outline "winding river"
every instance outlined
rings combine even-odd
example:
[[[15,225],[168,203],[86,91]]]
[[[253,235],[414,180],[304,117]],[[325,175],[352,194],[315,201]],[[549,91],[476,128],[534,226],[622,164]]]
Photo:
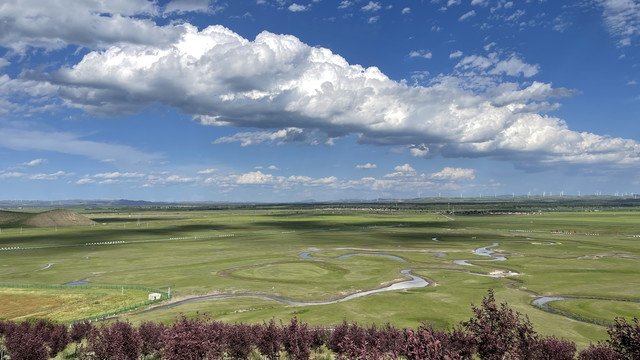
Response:
[[[401,281],[382,288],[375,289],[358,292],[341,298],[324,301],[296,301],[273,295],[266,294],[250,293],[220,294],[203,296],[186,299],[165,305],[142,311],[140,313],[164,309],[168,309],[194,302],[221,299],[243,297],[257,297],[276,301],[290,305],[301,306],[309,306],[334,304],[377,293],[408,289],[425,287],[429,285],[428,281],[411,273],[414,269],[410,268],[401,270],[400,273],[410,278],[410,280]],[[371,252],[365,252],[345,254],[335,257],[330,257],[312,256],[312,255],[326,252],[343,251],[345,250],[318,250],[300,253],[298,256],[304,259],[315,260],[338,259],[348,258],[354,256],[378,256],[387,258],[406,263],[406,260],[398,256],[388,254]],[[493,258],[489,260],[474,260],[477,261],[503,261],[507,259],[502,256],[494,256],[495,251],[489,249],[498,246],[498,242],[491,245],[474,250],[474,254]],[[494,277],[504,277],[518,274],[510,271],[489,274],[469,273],[474,275]],[[466,262],[472,260],[456,260],[453,262],[460,265],[473,266],[477,266]],[[447,255],[446,253],[436,252],[430,252],[426,254],[434,255],[438,257],[443,257]]]
[[[138,314],[172,308],[195,302],[212,300],[244,297],[263,298],[295,306],[310,306],[335,304],[370,295],[383,292],[425,287],[430,285],[428,281],[411,273],[415,268],[402,269],[399,273],[411,279],[392,284],[381,288],[363,291],[332,300],[322,301],[297,301],[269,294],[249,293],[219,294],[189,298],[164,305],[151,308],[137,312]],[[584,322],[602,325],[610,325],[591,319],[579,318],[569,313],[551,307],[547,304],[555,301],[572,300],[589,300],[620,301],[624,300],[571,297],[553,297],[539,296],[529,304],[540,310]],[[377,256],[387,258],[407,264],[407,260],[395,255],[373,252],[351,253],[333,257],[312,256],[325,252],[350,251],[346,249],[332,249],[330,250],[319,250],[300,253],[298,256],[304,259],[313,260],[343,259],[355,256]],[[500,246],[497,242],[490,245],[473,250],[474,255],[488,257],[492,259],[455,260],[452,262],[458,265],[473,267],[478,265],[472,264],[467,261],[481,262],[504,261],[508,259],[503,256],[496,256],[496,251],[490,249]],[[495,271],[489,274],[463,271],[467,274],[497,278],[519,275],[518,272],[509,271]],[[441,257],[446,257],[447,253],[435,252],[425,253]],[[81,281],[69,284],[80,284],[85,282]],[[44,269],[48,268],[53,264],[48,264]],[[636,303],[640,303],[640,301],[630,301]]]
[[[290,305],[304,306],[325,305],[338,303],[380,292],[423,287],[430,285],[427,281],[410,273],[411,269],[407,269],[400,272],[412,279],[400,282],[382,288],[355,293],[342,298],[327,301],[313,302],[296,301],[272,295],[264,294],[247,293],[210,295],[188,299],[169,304],[151,309],[143,312],[162,309],[167,309],[194,302],[218,299],[245,297],[258,297],[278,301]]]
[[[611,324],[591,319],[578,317],[570,313],[549,306],[549,303],[556,301],[573,300],[587,300],[610,301],[618,301],[636,303],[640,303],[640,300],[628,300],[606,299],[599,298],[579,297],[551,297],[543,296],[535,299],[531,302],[531,305],[541,310],[551,313],[563,316],[571,319],[583,322],[596,324],[598,325],[607,326],[611,325]]]
[[[481,256],[491,257],[493,259],[485,260],[454,260],[453,262],[458,265],[469,266],[477,266],[473,264],[467,262],[469,261],[481,261],[485,262],[494,261],[503,261],[507,260],[506,257],[500,256],[494,256],[495,251],[489,249],[493,247],[497,247],[500,243],[494,243],[491,245],[474,250],[473,254]]]
[[[305,259],[341,259],[348,258],[354,256],[378,256],[390,258],[402,262],[407,262],[406,260],[397,256],[385,254],[377,253],[358,253],[346,254],[333,258],[310,256],[313,254],[332,251],[333,250],[320,250],[316,251],[303,252],[298,256]]]
[[[358,292],[344,297],[332,300],[311,302],[307,301],[296,301],[273,295],[266,294],[250,293],[223,294],[209,295],[187,299],[147,310],[142,312],[152,311],[162,309],[167,309],[194,302],[228,298],[247,297],[255,297],[269,299],[290,305],[303,306],[325,305],[338,303],[377,293],[408,289],[425,287],[429,285],[428,281],[411,273],[412,268],[401,270],[400,273],[410,278],[410,280],[401,281],[382,288],[375,289]],[[398,256],[388,254],[369,252],[351,253],[333,257],[311,256],[320,253],[341,250],[319,250],[300,253],[298,256],[304,259],[314,260],[341,259],[357,256],[378,256],[387,258],[406,263],[406,260]],[[474,254],[492,257],[493,259],[483,261],[502,261],[507,259],[503,257],[493,257],[495,251],[488,249],[499,245],[495,243],[489,246],[475,250]],[[483,276],[502,277],[517,274],[510,272],[507,274],[502,273],[493,275],[475,274]],[[427,254],[443,257],[447,255],[446,253],[436,252],[430,252]],[[463,262],[466,260],[457,260],[457,262]],[[465,264],[471,266],[476,266],[471,264]]]
[[[454,260],[453,263],[459,265],[464,266],[468,266],[473,267],[478,265],[469,263],[468,261],[485,262],[501,261],[505,261],[508,259],[503,256],[495,256],[496,251],[489,249],[500,245],[496,242],[491,245],[474,250],[473,254],[476,255],[489,257],[492,259],[481,260]],[[497,278],[507,277],[512,276],[519,275],[519,273],[509,270],[507,271],[495,271],[488,274],[473,273],[469,272],[471,274],[479,276],[483,276]]]

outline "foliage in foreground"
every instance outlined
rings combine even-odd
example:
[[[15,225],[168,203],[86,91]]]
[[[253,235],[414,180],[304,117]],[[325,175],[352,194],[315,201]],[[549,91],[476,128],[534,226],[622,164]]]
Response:
[[[405,359],[409,360],[432,359],[481,359],[491,360],[506,359],[559,360],[625,360],[640,359],[640,325],[635,317],[631,322],[618,317],[612,327],[608,328],[609,340],[595,344],[578,353],[573,342],[553,337],[542,337],[536,333],[527,316],[509,308],[506,303],[497,304],[491,289],[479,307],[472,306],[474,317],[449,330],[437,330],[423,324],[416,329],[398,329],[388,324],[380,328],[375,326],[365,327],[344,322],[333,329],[311,328],[294,317],[289,324],[276,324],[274,320],[256,325],[222,323],[202,316],[190,319],[181,316],[171,326],[146,322],[135,328],[130,323],[118,321],[98,326],[88,322],[75,323],[70,328],[45,321],[14,323],[0,321],[0,360],[9,356],[11,360],[39,360],[54,357],[69,345],[75,343],[74,357],[90,360],[127,359],[159,359],[176,360],[260,358],[270,360],[285,357],[292,360],[306,360],[319,348],[329,348],[336,359]]]

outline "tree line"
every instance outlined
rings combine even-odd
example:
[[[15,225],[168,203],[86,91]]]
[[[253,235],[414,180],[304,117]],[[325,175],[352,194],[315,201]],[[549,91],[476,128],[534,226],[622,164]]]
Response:
[[[449,360],[468,359],[496,360],[519,359],[542,360],[640,360],[640,326],[636,317],[631,321],[616,317],[614,324],[607,329],[609,339],[589,346],[589,348],[578,352],[575,343],[554,337],[545,337],[537,334],[527,316],[512,309],[505,303],[497,304],[492,289],[479,306],[472,306],[474,316],[447,330],[435,329],[423,323],[416,329],[400,329],[387,324],[378,328],[375,324],[367,327],[345,321],[332,329],[311,327],[294,317],[287,323],[276,323],[273,319],[262,324],[229,324],[213,320],[205,315],[188,318],[182,315],[169,325],[143,321],[137,328],[128,322],[118,321],[96,325],[87,321],[74,323],[70,327],[44,320],[18,322],[0,321],[0,360],[36,360],[52,358],[71,347],[74,353],[68,356],[83,360],[111,360],[163,359],[172,360],[225,359],[308,360],[319,348],[328,349],[338,360],[365,359]]]

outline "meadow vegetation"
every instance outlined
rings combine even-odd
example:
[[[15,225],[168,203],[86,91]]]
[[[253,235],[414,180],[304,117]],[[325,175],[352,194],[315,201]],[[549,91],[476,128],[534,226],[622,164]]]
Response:
[[[273,319],[287,323],[294,317],[312,326],[337,326],[345,320],[366,326],[387,323],[400,328],[418,328],[422,322],[436,329],[448,329],[471,316],[470,303],[478,304],[491,288],[497,300],[528,316],[538,333],[574,341],[580,350],[608,337],[605,324],[613,324],[615,316],[637,317],[640,312],[640,278],[638,274],[640,244],[640,215],[634,204],[566,203],[458,203],[452,205],[443,202],[428,204],[359,204],[181,207],[138,207],[74,209],[97,223],[91,226],[45,228],[1,227],[0,248],[20,248],[0,251],[0,278],[3,284],[58,285],[81,281],[94,285],[133,285],[170,291],[173,298],[163,304],[209,295],[245,295],[191,302],[173,306],[142,307],[118,316],[136,325],[148,321],[170,325],[181,313],[190,318],[201,312],[220,322],[258,324]],[[111,309],[146,300],[147,293],[73,289],[18,289],[0,286],[0,297],[12,300],[0,306],[0,320],[44,318],[61,323],[86,318],[86,313],[105,314]],[[426,287],[384,292],[328,305],[293,305],[258,295],[267,295],[294,301],[323,302],[405,280],[403,268],[431,283]],[[563,314],[552,313],[533,306],[530,302],[541,296],[568,298],[546,304]],[[472,253],[475,249],[495,244],[496,255],[507,257],[504,262]],[[310,251],[323,251],[302,259],[299,254]],[[474,266],[456,264],[453,260],[465,260]],[[511,271],[519,275],[489,277]],[[403,260],[370,254],[391,254]]]

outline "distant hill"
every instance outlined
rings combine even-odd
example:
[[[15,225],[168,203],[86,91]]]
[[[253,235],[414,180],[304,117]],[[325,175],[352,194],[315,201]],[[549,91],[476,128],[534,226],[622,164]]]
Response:
[[[31,227],[53,227],[58,226],[62,227],[69,226],[83,226],[97,224],[97,223],[90,219],[73,211],[62,209],[57,209],[38,213],[33,213],[6,211],[0,211],[0,226],[7,227],[16,227],[20,226]]]

